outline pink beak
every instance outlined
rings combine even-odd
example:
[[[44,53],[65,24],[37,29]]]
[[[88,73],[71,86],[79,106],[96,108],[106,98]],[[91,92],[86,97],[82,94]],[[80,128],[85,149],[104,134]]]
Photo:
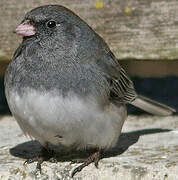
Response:
[[[31,25],[29,21],[30,20],[27,20],[25,21],[21,24],[15,29],[15,33],[16,33],[21,36],[26,37],[27,36],[31,36],[35,34],[36,33],[35,30],[34,26]]]

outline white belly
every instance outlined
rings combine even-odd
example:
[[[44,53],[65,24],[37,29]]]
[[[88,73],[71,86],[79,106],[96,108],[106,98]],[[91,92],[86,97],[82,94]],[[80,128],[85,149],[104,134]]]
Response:
[[[97,103],[92,99],[88,98],[84,100],[80,99],[72,93],[66,97],[61,96],[57,96],[55,92],[44,93],[36,91],[37,90],[27,89],[23,96],[19,96],[16,92],[10,92],[7,98],[9,106],[13,114],[20,126],[24,133],[29,135],[33,137],[37,140],[43,145],[47,142],[49,142],[56,145],[61,144],[68,147],[76,145],[78,149],[83,148],[90,147],[107,148],[115,145],[120,134],[121,129],[124,121],[126,117],[126,113],[125,106],[116,107],[115,105],[111,104],[103,109],[101,109]]]

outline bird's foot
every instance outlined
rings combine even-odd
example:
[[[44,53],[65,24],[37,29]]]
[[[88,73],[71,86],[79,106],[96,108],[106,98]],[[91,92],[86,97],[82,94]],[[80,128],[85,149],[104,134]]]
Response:
[[[81,171],[83,168],[87,166],[93,162],[94,162],[96,168],[98,168],[98,163],[100,159],[100,153],[99,151],[92,154],[92,155],[85,159],[75,159],[71,161],[72,165],[74,163],[84,163],[80,165],[73,170],[71,176],[73,177],[76,173]]]
[[[54,156],[54,152],[52,151],[50,151],[43,147],[40,153],[41,154],[36,157],[31,158],[26,160],[24,163],[24,165],[30,164],[34,162],[37,162],[36,171],[39,171],[41,174],[41,165],[43,162],[48,160],[49,161],[53,163],[57,163],[57,160]]]
[[[36,171],[39,171],[41,174],[41,165],[45,160],[45,158],[41,156],[39,156],[37,157],[31,158],[26,160],[24,163],[24,165],[30,164],[34,162],[37,162]]]

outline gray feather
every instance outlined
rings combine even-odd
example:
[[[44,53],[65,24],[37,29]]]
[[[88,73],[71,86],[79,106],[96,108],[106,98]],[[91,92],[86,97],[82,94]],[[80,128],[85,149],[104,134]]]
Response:
[[[166,116],[170,115],[174,112],[176,112],[176,110],[168,106],[161,103],[155,101],[143,96],[139,95],[135,100],[130,103],[131,104],[144,110],[147,112],[157,115]]]
[[[124,69],[119,66],[118,61],[115,57],[111,51],[107,52],[108,58],[108,62],[102,61],[102,63],[100,61],[100,65],[102,64],[102,66],[105,72],[109,75],[108,78],[111,83],[110,84],[110,90],[111,100],[116,101],[123,103],[128,103],[140,108],[149,113],[157,115],[166,116],[170,115],[174,112],[176,112],[176,110],[168,106],[155,101],[140,95],[137,95],[133,83],[127,74],[124,70]]]

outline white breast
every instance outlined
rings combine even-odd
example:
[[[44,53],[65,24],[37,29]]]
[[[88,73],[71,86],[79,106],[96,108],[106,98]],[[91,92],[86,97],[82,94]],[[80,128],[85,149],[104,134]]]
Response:
[[[65,97],[57,95],[54,91],[52,92],[45,93],[30,89],[26,89],[26,90],[23,96],[21,96],[16,92],[10,92],[7,98],[9,106],[13,114],[20,126],[24,133],[29,135],[40,141],[40,143],[44,145],[47,142],[49,142],[56,145],[61,144],[65,146],[71,146],[75,145],[79,148],[92,147],[105,148],[113,146],[116,142],[120,134],[121,129],[124,121],[126,117],[126,113],[125,106],[116,107],[115,105],[111,104],[102,110],[96,102],[96,101],[91,98],[81,99],[76,96],[71,92],[69,96]]]

